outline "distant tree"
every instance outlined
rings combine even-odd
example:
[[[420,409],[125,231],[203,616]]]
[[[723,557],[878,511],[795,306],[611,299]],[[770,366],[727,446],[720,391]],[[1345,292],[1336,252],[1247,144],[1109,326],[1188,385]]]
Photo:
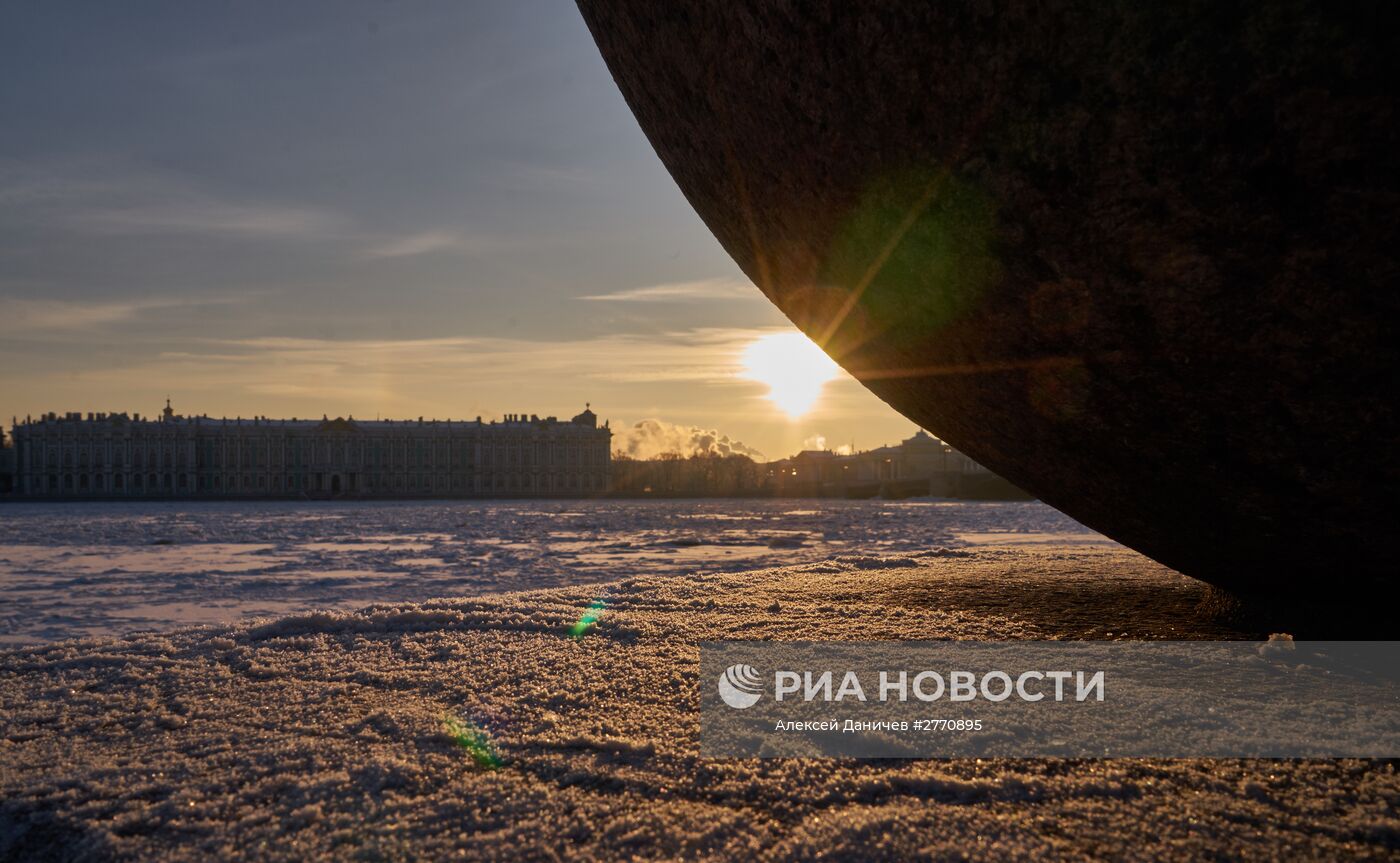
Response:
[[[611,492],[620,496],[699,497],[765,496],[772,493],[767,470],[747,456],[711,453],[686,456],[676,453],[663,453],[651,459],[635,459],[620,451],[613,454]]]

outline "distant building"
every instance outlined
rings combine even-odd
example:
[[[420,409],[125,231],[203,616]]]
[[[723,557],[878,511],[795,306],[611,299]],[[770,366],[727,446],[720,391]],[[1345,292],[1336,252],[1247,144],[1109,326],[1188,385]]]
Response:
[[[168,403],[157,420],[128,414],[52,414],[14,424],[15,495],[32,498],[448,497],[585,496],[604,493],[608,486],[611,430],[589,409],[567,421],[512,413],[501,421],[399,420],[223,418],[177,416]]]
[[[841,497],[901,497],[924,496],[1011,499],[1029,497],[1024,493],[959,451],[922,431],[896,445],[844,455],[828,450],[808,450],[786,459],[770,463],[769,470],[775,493],[780,496]]]
[[[0,494],[7,494],[11,492],[14,484],[15,464],[15,451],[6,437],[4,431],[0,428]]]

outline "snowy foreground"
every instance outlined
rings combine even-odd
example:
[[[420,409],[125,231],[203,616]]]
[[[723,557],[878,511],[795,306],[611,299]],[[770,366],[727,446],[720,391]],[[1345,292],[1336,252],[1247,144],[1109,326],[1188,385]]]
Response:
[[[380,604],[352,612],[315,612],[257,622],[0,650],[0,860],[177,859],[747,859],[1392,859],[1400,845],[1400,780],[1390,763],[1365,761],[1022,760],[894,761],[703,760],[697,757],[698,642],[703,639],[1180,638],[1232,636],[1194,613],[1201,586],[1110,543],[981,543],[880,555],[850,553],[761,571],[651,574],[527,592]]]

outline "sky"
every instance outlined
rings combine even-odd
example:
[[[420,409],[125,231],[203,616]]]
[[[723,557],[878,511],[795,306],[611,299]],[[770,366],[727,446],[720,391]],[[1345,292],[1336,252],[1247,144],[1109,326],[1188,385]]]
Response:
[[[814,372],[820,392],[799,417],[752,366],[797,332],[734,265],[686,202],[626,107],[573,4],[564,0],[408,2],[127,2],[10,3],[0,12],[0,417],[80,410],[156,413],[169,395],[178,413],[232,416],[497,418],[506,413],[570,416],[588,403],[619,432],[615,446],[641,455],[711,439],[771,459],[814,446],[869,448],[908,437],[916,428],[838,369]]]

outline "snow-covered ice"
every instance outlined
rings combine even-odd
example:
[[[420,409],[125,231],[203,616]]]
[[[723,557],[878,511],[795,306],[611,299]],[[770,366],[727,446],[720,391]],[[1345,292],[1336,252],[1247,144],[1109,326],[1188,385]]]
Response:
[[[1190,639],[1240,635],[1197,611],[1207,588],[1100,537],[1038,503],[710,501],[672,502],[4,506],[0,511],[3,636],[28,645],[0,649],[0,860],[857,859],[1393,859],[1400,847],[1400,779],[1390,762],[1201,760],[706,760],[698,753],[699,641],[722,639]]]
[[[1400,846],[1400,780],[1390,762],[1200,760],[706,760],[698,757],[698,642],[724,638],[831,639],[1222,638],[1233,634],[1194,612],[1205,588],[1118,546],[1019,544],[854,553],[753,572],[655,573],[543,590],[378,605],[112,639],[74,640],[0,652],[0,859],[63,860],[749,859],[754,860],[1393,859]]]
[[[890,555],[986,542],[1108,542],[1104,538],[1038,502],[711,500],[707,501],[574,501],[302,503],[139,503],[19,504],[0,506],[0,643],[19,644],[306,611],[607,581],[624,576],[729,571],[822,560],[844,553]]]

